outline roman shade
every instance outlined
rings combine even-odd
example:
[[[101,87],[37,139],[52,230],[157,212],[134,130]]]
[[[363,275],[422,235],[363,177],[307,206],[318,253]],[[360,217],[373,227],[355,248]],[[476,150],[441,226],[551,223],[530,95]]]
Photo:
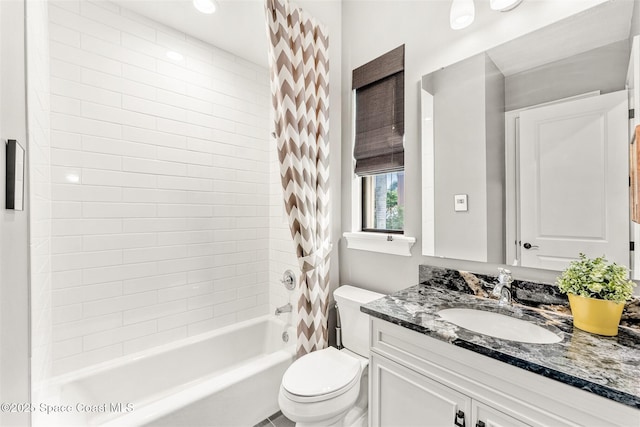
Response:
[[[404,45],[395,49],[358,68],[353,71],[352,87],[356,93],[356,101],[355,108],[356,114],[354,156],[356,162],[355,173],[360,176],[379,174],[404,170]]]

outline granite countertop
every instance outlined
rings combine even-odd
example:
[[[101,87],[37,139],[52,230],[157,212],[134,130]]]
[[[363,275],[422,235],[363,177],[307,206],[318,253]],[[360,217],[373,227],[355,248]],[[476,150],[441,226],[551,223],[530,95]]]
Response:
[[[425,274],[421,265],[420,279],[422,283],[400,291],[362,306],[361,311],[372,316],[413,330],[429,336],[596,394],[623,404],[640,409],[640,329],[634,320],[627,326],[620,326],[618,337],[605,337],[592,334],[573,327],[571,316],[566,307],[565,297],[556,295],[550,286],[526,282],[514,283],[514,304],[500,307],[495,299],[490,299],[488,291],[493,285],[491,277],[453,270],[431,269]],[[562,341],[555,344],[532,344],[500,339],[470,331],[443,320],[437,313],[441,308],[470,307],[525,319],[551,330],[562,337]],[[531,287],[545,286],[545,292],[534,292]]]

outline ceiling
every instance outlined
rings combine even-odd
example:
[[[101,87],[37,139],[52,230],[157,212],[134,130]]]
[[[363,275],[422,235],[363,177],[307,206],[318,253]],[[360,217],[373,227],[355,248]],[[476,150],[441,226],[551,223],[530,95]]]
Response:
[[[213,15],[206,15],[199,12],[193,7],[191,0],[112,0],[117,4],[163,24],[176,29],[196,38],[212,44],[267,68],[267,47],[266,30],[264,18],[264,0],[218,0],[219,8]]]
[[[219,10],[211,15],[202,14],[193,7],[192,0],[111,0],[123,7],[249,60],[264,67],[268,66],[266,31],[264,17],[264,0],[218,0]],[[619,1],[608,1],[598,6],[520,38],[492,49],[489,53],[492,59],[505,75],[510,75],[519,71],[537,66],[626,38],[629,34],[634,1]],[[483,24],[489,25],[501,19],[499,15],[490,11],[488,7],[477,7],[476,25]],[[448,15],[449,0],[434,1],[429,6],[440,15]],[[458,37],[455,32],[445,31],[438,38],[441,46],[447,37]],[[562,39],[562,43],[554,42]]]
[[[631,19],[634,5],[633,1],[610,1],[553,24],[492,49],[487,52],[503,75],[507,76],[575,55],[622,40],[628,39],[631,28]]]

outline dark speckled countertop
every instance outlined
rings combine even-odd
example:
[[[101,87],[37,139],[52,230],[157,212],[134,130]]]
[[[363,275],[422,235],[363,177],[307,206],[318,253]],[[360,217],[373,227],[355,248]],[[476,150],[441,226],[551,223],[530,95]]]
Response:
[[[529,282],[514,283],[514,305],[501,307],[496,300],[488,298],[488,291],[493,285],[491,276],[475,275],[471,273],[421,266],[420,275],[421,284],[400,291],[362,306],[361,310],[370,315],[424,334],[429,336],[596,394],[632,407],[640,408],[640,329],[634,321],[628,326],[620,326],[618,337],[605,337],[591,334],[573,327],[571,318],[566,309],[566,297],[555,295],[553,287]],[[563,338],[558,344],[532,344],[500,339],[470,331],[443,320],[437,313],[441,308],[468,307],[505,314],[513,317],[525,319],[551,330]],[[517,299],[518,291],[524,289],[520,294],[526,298]],[[534,292],[532,288],[542,286]]]

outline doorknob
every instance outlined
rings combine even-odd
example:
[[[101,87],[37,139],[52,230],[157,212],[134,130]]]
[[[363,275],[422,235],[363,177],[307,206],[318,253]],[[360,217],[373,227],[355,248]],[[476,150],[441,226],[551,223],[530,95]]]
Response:
[[[536,249],[540,247],[536,245],[531,245],[531,244],[527,242],[523,244],[523,247],[528,250],[529,249],[535,248]]]

